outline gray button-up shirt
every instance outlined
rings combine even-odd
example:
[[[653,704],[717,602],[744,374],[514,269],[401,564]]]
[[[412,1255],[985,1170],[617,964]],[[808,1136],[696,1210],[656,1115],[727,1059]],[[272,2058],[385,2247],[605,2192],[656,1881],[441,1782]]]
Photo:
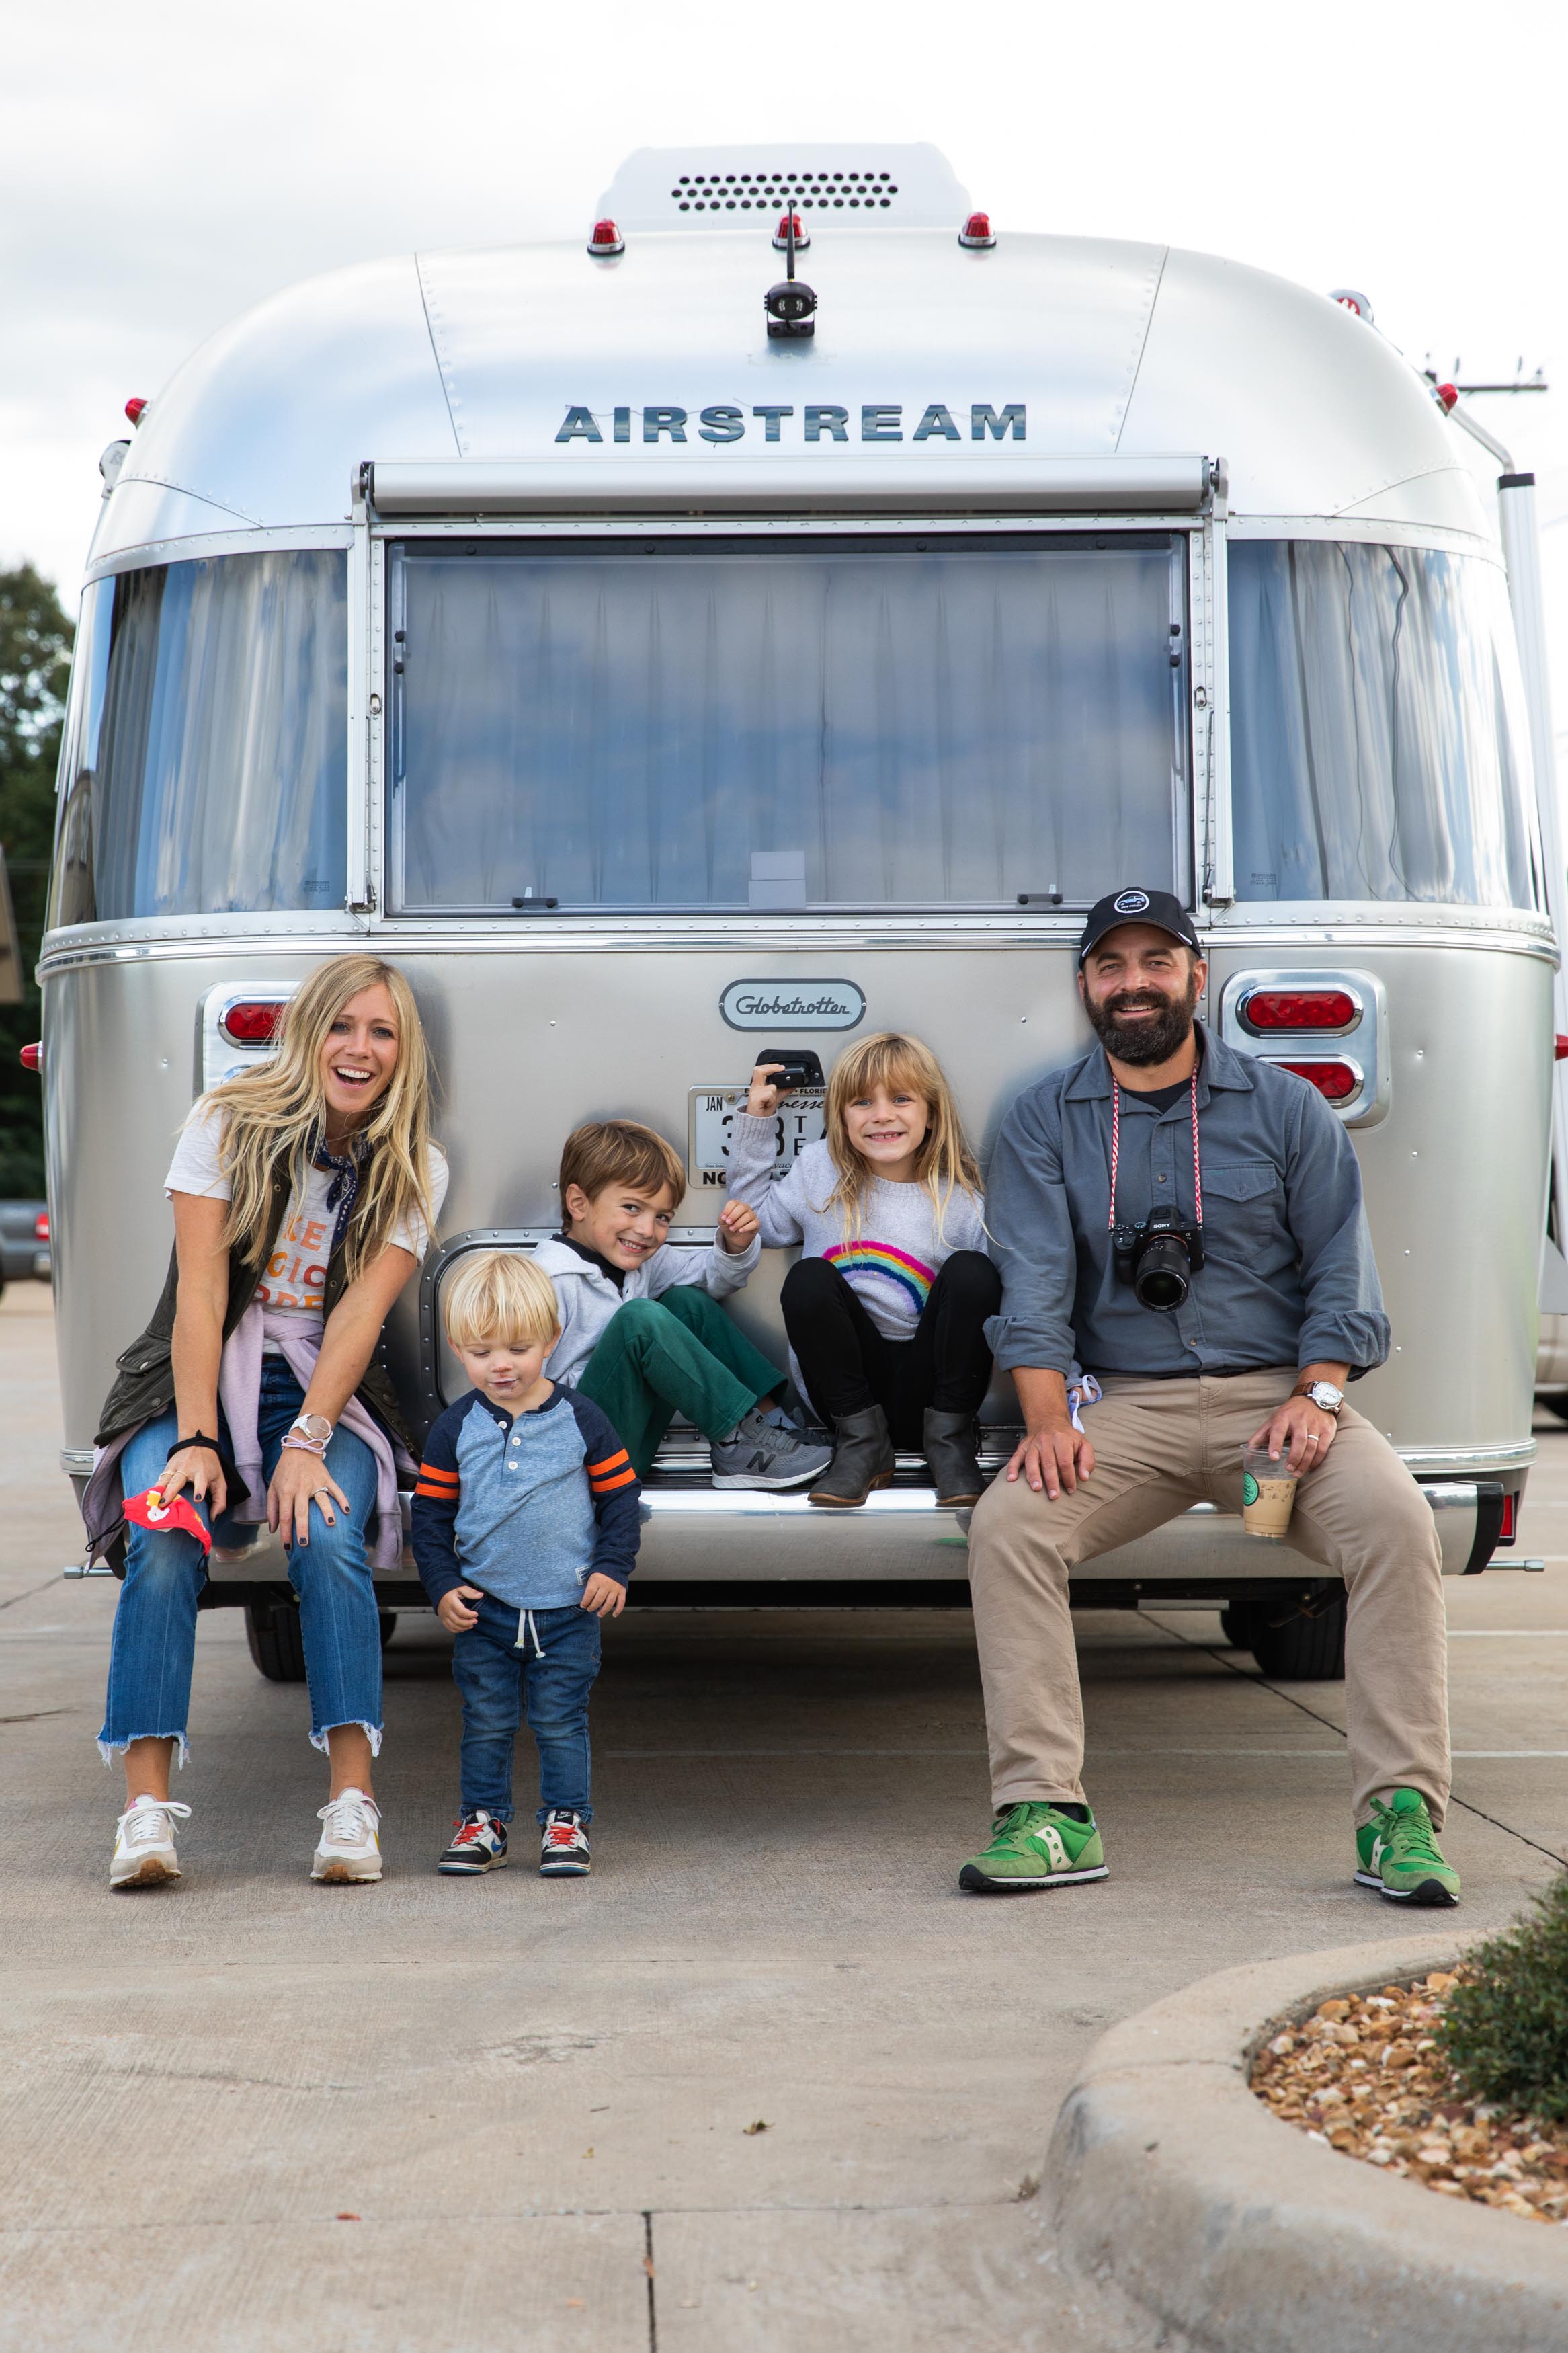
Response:
[[[1112,1079],[1102,1048],[1023,1093],[1005,1119],[986,1177],[986,1221],[1004,1282],[1003,1310],[986,1327],[1000,1367],[1068,1370],[1075,1357],[1092,1372],[1155,1377],[1340,1361],[1363,1373],[1384,1362],[1391,1344],[1353,1149],[1342,1124],[1310,1084],[1280,1068],[1233,1050],[1199,1025],[1204,1049],[1197,1090],[1205,1259],[1184,1305],[1171,1313],[1148,1310],[1116,1275],[1110,1240]],[[1116,1211],[1120,1223],[1140,1222],[1154,1206],[1173,1201],[1189,1224],[1194,1210],[1191,1094],[1153,1116],[1122,1091]]]

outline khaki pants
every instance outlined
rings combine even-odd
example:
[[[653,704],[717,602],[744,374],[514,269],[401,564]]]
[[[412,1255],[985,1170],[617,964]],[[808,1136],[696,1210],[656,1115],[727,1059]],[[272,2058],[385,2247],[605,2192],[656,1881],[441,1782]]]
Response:
[[[1104,1399],[1082,1412],[1096,1458],[1091,1478],[1055,1500],[998,1475],[974,1510],[970,1544],[970,1572],[995,1805],[1026,1800],[1082,1802],[1083,1715],[1068,1599],[1072,1567],[1153,1530],[1201,1500],[1240,1511],[1240,1448],[1294,1387],[1295,1371],[1282,1368],[1226,1377],[1106,1380]],[[1346,1699],[1356,1821],[1369,1819],[1371,1799],[1400,1785],[1419,1789],[1440,1828],[1449,1788],[1446,1634],[1439,1547],[1431,1508],[1382,1434],[1347,1405],[1327,1458],[1300,1480],[1287,1543],[1313,1564],[1343,1577],[1348,1590]]]

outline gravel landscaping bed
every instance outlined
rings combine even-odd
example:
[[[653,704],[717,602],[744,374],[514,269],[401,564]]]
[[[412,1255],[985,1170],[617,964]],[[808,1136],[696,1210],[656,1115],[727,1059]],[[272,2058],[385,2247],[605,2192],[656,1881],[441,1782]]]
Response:
[[[1568,2126],[1544,2123],[1468,2095],[1452,2073],[1436,2037],[1447,1998],[1466,1972],[1433,1971],[1412,1983],[1324,2000],[1305,2021],[1281,2021],[1266,2031],[1251,2069],[1251,2089],[1274,2115],[1343,2154],[1425,2184],[1439,2195],[1473,2201],[1531,2219],[1557,2224],[1568,2220]]]

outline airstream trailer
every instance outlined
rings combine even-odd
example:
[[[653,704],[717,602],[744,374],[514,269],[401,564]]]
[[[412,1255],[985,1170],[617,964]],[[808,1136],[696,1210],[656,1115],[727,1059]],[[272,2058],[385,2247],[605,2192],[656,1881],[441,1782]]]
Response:
[[[1300,1071],[1352,1131],[1396,1340],[1358,1394],[1424,1485],[1452,1574],[1480,1570],[1510,1538],[1530,1461],[1536,1296],[1551,1147],[1555,826],[1543,856],[1527,693],[1498,507],[1459,425],[1365,316],[1255,269],[1165,247],[1017,233],[978,214],[932,149],[807,147],[636,154],[605,197],[591,237],[373,262],[279,294],[200,349],[108,457],[68,710],[44,988],[48,1147],[69,1474],[82,1480],[115,1351],[138,1326],[170,1239],[160,1178],[194,1092],[268,1049],[276,1008],[324,953],[370,940],[408,973],[434,1041],[452,1180],[441,1240],[389,1326],[390,1360],[416,1431],[456,1393],[437,1316],[442,1283],[469,1249],[551,1233],[559,1143],[579,1119],[621,1112],[660,1127],[689,1156],[678,1244],[703,1242],[723,1194],[727,1120],[762,1043],[834,1050],[863,1027],[910,1026],[942,1056],[984,1147],[1016,1091],[1086,1043],[1071,978],[1082,910],[1113,881],[1179,892],[1209,942],[1208,1020],[1233,1044]],[[714,1493],[702,1447],[675,1432],[649,1485],[640,1602],[962,1599],[963,1533],[911,1465],[860,1514],[815,1514],[801,1496]],[[1224,1601],[1234,1630],[1297,1672],[1332,1671],[1336,1606],[1302,1567],[1208,1508],[1077,1574],[1084,1602]],[[245,1605],[264,1672],[300,1672],[281,1560],[267,1542],[215,1562],[210,1600]],[[752,1335],[782,1349],[775,1251],[736,1308]],[[803,227],[785,334],[776,237],[792,207]],[[818,1127],[820,1098],[798,1098],[780,1123],[780,1163]],[[990,1458],[1005,1453],[1016,1407],[999,1380],[984,1414]],[[1500,495],[1516,540],[1530,523],[1521,482]],[[384,1592],[388,1612],[419,1600],[406,1569]]]

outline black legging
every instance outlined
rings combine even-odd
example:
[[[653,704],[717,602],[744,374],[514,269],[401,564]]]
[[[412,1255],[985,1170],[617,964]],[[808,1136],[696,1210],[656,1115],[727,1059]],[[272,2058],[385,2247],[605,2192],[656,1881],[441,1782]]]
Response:
[[[924,1409],[976,1414],[989,1385],[993,1359],[984,1336],[984,1322],[1001,1309],[1002,1286],[998,1271],[983,1253],[960,1250],[940,1269],[912,1338],[889,1341],[876,1326],[849,1282],[825,1258],[804,1258],[791,1269],[783,1284],[782,1302],[786,1331],[817,1414],[831,1422],[881,1405],[895,1445],[906,1452],[921,1450]]]

